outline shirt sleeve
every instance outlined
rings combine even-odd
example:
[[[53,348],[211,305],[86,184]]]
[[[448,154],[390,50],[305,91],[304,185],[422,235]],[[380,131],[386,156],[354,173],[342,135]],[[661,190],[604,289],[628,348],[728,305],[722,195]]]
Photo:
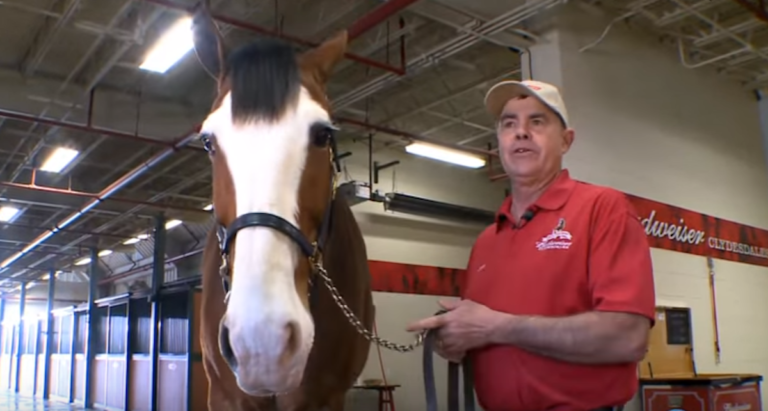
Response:
[[[624,312],[638,314],[649,318],[653,325],[655,318],[655,291],[650,247],[643,227],[636,212],[624,194],[615,190],[608,190],[598,197],[592,216],[589,264],[589,280],[594,310],[603,311]]]

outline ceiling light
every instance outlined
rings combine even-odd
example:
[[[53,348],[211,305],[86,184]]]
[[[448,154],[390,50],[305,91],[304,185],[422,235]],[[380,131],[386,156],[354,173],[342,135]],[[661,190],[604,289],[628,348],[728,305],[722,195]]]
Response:
[[[455,149],[444,147],[438,145],[420,142],[414,142],[404,148],[408,153],[425,157],[458,165],[471,168],[479,168],[485,166],[486,160],[480,156],[471,154]]]
[[[20,210],[17,208],[10,206],[2,206],[4,207],[0,207],[0,222],[9,222],[18,214]]]
[[[167,222],[166,221],[165,228],[167,230],[169,230],[183,223],[181,222],[183,221],[176,219],[175,219]]]
[[[104,249],[106,250],[101,250],[98,254],[99,257],[102,257],[107,256],[113,253],[113,251],[112,250]]]
[[[88,264],[91,262],[91,258],[89,257],[84,257],[74,262],[74,265],[80,266]]]
[[[203,210],[208,211],[212,210],[213,208],[213,204],[210,204],[206,205],[203,209]]]
[[[143,233],[145,234],[141,234],[136,237],[137,238],[140,240],[144,240],[148,238],[149,238],[149,234]]]
[[[169,28],[154,45],[142,64],[140,65],[140,69],[161,73],[165,73],[168,69],[178,62],[184,55],[194,47],[192,29],[191,30],[192,18],[186,17],[181,19]]]
[[[131,238],[127,240],[126,240],[121,244],[126,245],[130,245],[140,242],[138,241],[142,241],[138,238]]]
[[[72,149],[63,147],[59,147],[53,151],[53,152],[46,160],[40,168],[41,171],[56,173],[60,172],[78,156],[79,151]]]

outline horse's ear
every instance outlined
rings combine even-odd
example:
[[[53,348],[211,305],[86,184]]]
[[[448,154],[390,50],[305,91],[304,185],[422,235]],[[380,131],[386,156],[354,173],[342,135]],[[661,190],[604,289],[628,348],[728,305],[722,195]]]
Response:
[[[301,63],[308,69],[314,71],[319,81],[325,83],[330,75],[335,65],[343,58],[347,48],[348,40],[348,35],[345,29],[316,47],[303,53],[301,57]]]
[[[221,81],[226,70],[225,63],[226,62],[227,50],[223,37],[212,17],[207,2],[201,2],[194,14],[193,19],[192,27],[194,47],[198,59],[206,71],[216,80]]]

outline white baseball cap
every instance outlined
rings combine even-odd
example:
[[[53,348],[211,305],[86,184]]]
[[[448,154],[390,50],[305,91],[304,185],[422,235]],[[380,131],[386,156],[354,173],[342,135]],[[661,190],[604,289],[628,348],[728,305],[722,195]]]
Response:
[[[497,83],[489,89],[485,97],[485,104],[487,109],[494,119],[498,119],[504,107],[509,100],[520,96],[531,96],[535,97],[561,117],[566,127],[569,125],[568,117],[566,108],[558,88],[553,85],[539,81],[531,80],[517,81],[510,80]]]

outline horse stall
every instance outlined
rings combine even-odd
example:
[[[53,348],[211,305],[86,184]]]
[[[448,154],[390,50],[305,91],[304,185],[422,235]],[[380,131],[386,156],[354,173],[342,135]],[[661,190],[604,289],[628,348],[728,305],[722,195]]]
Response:
[[[71,389],[74,376],[72,364],[75,362],[75,332],[77,325],[74,307],[69,307],[53,311],[53,341],[51,349],[49,380],[50,398],[55,401],[70,402],[74,399],[71,395]],[[79,341],[84,342],[82,336]]]
[[[129,361],[127,351],[129,298],[127,294],[94,301],[95,307],[92,313],[95,319],[92,323],[94,336],[93,347],[94,352],[90,380],[91,397],[94,408],[113,410],[125,410],[126,386],[126,375],[127,365]]]
[[[207,384],[201,361],[200,345],[197,340],[199,321],[193,313],[199,305],[200,292],[188,284],[174,287],[166,286],[161,289],[154,304],[147,293],[118,295],[95,301],[93,338],[94,352],[90,380],[90,391],[93,408],[111,410],[149,411],[155,409],[166,411],[189,411],[206,410]],[[155,345],[153,328],[159,331]],[[80,396],[74,395],[74,402],[81,403]],[[157,406],[151,408],[154,394]],[[152,327],[157,315],[157,327]],[[87,320],[82,324],[87,327]]]

